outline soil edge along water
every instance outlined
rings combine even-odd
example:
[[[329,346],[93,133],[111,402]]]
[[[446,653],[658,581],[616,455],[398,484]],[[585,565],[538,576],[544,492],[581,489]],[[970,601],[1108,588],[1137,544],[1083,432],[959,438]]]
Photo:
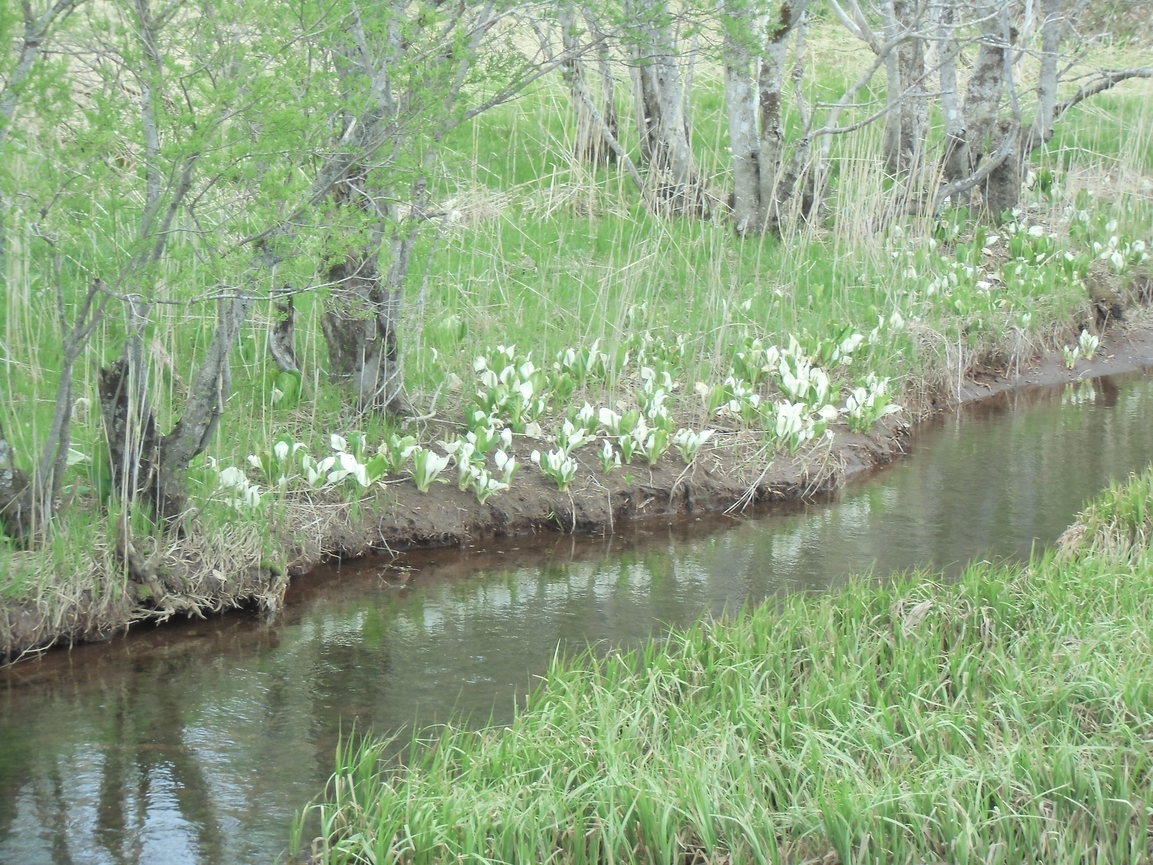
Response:
[[[689,465],[667,453],[650,466],[642,462],[608,474],[596,470],[594,453],[574,452],[585,469],[565,492],[528,462],[532,443],[514,442],[512,449],[524,472],[507,492],[483,502],[452,484],[435,484],[422,494],[409,482],[390,484],[356,503],[318,501],[312,496],[289,500],[281,524],[289,536],[273,542],[288,550],[286,558],[270,563],[266,543],[221,538],[188,538],[170,550],[149,551],[155,581],[115,604],[103,601],[51,616],[29,604],[0,606],[0,662],[13,663],[49,647],[107,639],[142,620],[160,621],[183,614],[201,615],[231,609],[276,610],[289,582],[322,563],[421,547],[448,547],[491,537],[547,532],[611,532],[618,523],[697,513],[738,513],[765,502],[801,499],[832,491],[852,479],[901,457],[912,430],[908,412],[885,417],[867,434],[854,433],[837,423],[830,438],[793,456],[770,452],[749,432],[721,430]],[[1146,309],[1133,309],[1125,322],[1115,322],[1102,332],[1100,347],[1092,359],[1068,368],[1060,355],[1042,356],[1027,368],[1007,371],[990,364],[976,366],[962,381],[931,387],[904,386],[920,422],[955,406],[1017,388],[1137,370],[1153,365],[1153,320]],[[182,574],[178,582],[164,576],[174,563]]]

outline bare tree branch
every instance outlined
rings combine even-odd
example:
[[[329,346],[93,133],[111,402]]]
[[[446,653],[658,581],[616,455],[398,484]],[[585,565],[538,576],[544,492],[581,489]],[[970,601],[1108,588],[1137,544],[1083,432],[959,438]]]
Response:
[[[1072,108],[1084,100],[1107,90],[1127,80],[1153,77],[1153,67],[1145,66],[1103,71],[1093,80],[1081,86],[1073,96],[1055,106],[1053,110],[1053,119],[1057,120]]]

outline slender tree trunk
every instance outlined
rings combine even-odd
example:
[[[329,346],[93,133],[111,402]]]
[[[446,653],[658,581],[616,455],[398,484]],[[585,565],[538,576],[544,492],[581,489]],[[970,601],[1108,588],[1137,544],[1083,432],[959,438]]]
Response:
[[[34,478],[37,519],[40,524],[45,524],[55,514],[71,442],[71,421],[73,405],[73,372],[75,364],[95,328],[102,319],[108,297],[99,278],[92,282],[80,307],[69,325],[63,291],[58,274],[57,287],[57,311],[63,347],[63,353],[52,422],[44,444]]]
[[[902,151],[902,129],[901,104],[903,85],[902,67],[896,50],[890,50],[883,59],[886,73],[886,102],[887,112],[885,116],[883,141],[882,146],[886,171],[891,175],[901,174],[907,167],[904,163]],[[900,26],[897,20],[894,0],[887,0],[881,6],[884,17],[884,41],[889,44],[895,44],[899,37]]]
[[[733,170],[732,215],[736,232],[740,237],[763,233],[766,216],[760,193],[760,133],[757,121],[757,96],[754,55],[757,45],[758,19],[748,7],[745,0],[728,0],[723,7],[724,39],[724,83],[730,148]]]
[[[1058,96],[1058,68],[1060,45],[1064,34],[1065,24],[1061,0],[1042,0],[1041,53],[1037,83],[1037,106],[1033,122],[1023,142],[1022,151],[1026,154],[1049,140],[1052,135]]]
[[[1016,34],[1009,21],[1008,7],[998,0],[984,0],[973,5],[980,29],[979,47],[966,93],[965,108],[968,149],[973,168],[979,170],[981,161],[996,161],[996,165],[986,166],[987,173],[979,186],[983,195],[985,210],[994,217],[1017,206],[1020,196],[1020,164],[1017,156],[1021,120],[1012,112],[1010,68],[1012,45]]]
[[[631,0],[630,9],[637,22],[638,41],[634,49],[633,75],[637,93],[636,103],[642,153],[652,173],[653,201],[660,207],[676,213],[710,212],[702,181],[694,163],[689,137],[679,57],[671,29],[671,13],[665,0]]]
[[[26,544],[31,540],[34,530],[33,500],[31,483],[27,475],[16,466],[12,447],[7,439],[2,426],[0,426],[0,531],[22,544]]]
[[[900,176],[914,175],[920,163],[928,125],[928,99],[924,83],[927,76],[923,34],[925,10],[917,0],[889,0],[884,4],[885,24],[885,43],[896,46],[886,57],[888,113],[886,117],[884,154],[886,167],[890,174]]]
[[[725,85],[730,144],[733,160],[734,186],[732,201],[735,228],[739,236],[754,236],[781,229],[785,207],[796,191],[797,179],[802,167],[795,159],[787,161],[782,108],[789,42],[803,22],[807,0],[788,0],[782,3],[776,16],[766,24],[753,4],[745,0],[730,0],[722,7],[725,48]],[[803,158],[799,149],[795,156]]]
[[[620,165],[648,205],[652,207],[650,191],[641,172],[620,141],[614,94],[615,86],[606,35],[601,31],[593,18],[586,13],[586,20],[596,35],[598,57],[597,61],[603,85],[603,99],[595,96],[584,74],[568,74],[569,60],[561,60],[559,64],[566,77],[573,99],[577,104],[574,110],[577,117],[578,141],[574,151],[579,158],[586,148],[581,142],[584,138],[586,126],[592,150],[601,145],[606,149],[602,159]],[[548,35],[536,27],[541,47],[550,63],[557,62]],[[571,32],[567,36],[561,23],[565,54],[571,54],[574,49],[584,52],[587,48],[572,40]]]
[[[1060,81],[1061,47],[1072,27],[1090,0],[1076,0],[1070,3],[1059,0],[1041,0],[1041,55],[1037,80],[1037,105],[1033,121],[1022,140],[1022,158],[1049,141],[1053,133],[1053,127],[1063,110],[1058,98]]]
[[[245,293],[218,301],[218,321],[212,339],[189,387],[189,394],[179,421],[168,435],[160,442],[158,482],[159,515],[167,521],[175,521],[186,509],[187,488],[186,477],[190,462],[204,452],[219,424],[231,387],[230,355],[251,307],[252,298]]]
[[[614,160],[619,163],[647,204],[652,207],[650,192],[640,171],[621,143],[612,129],[613,124],[603,118],[591,95],[587,90],[579,89],[573,94],[581,100],[591,120],[597,124],[601,131],[602,138],[613,154]]]
[[[784,189],[781,183],[784,175],[785,139],[782,107],[788,47],[790,37],[801,20],[804,4],[785,1],[781,6],[777,20],[769,22],[769,33],[760,62],[757,83],[760,136],[758,162],[760,167],[758,194],[764,219],[762,230],[779,231],[785,203],[780,194]]]
[[[601,97],[603,128],[610,134],[606,136],[603,132],[599,135],[600,143],[604,145],[603,156],[608,162],[615,162],[618,158],[616,152],[611,146],[610,138],[619,138],[619,123],[616,106],[616,80],[607,35],[602,29],[596,17],[586,10],[584,14],[592,36],[596,42],[597,67],[601,84]]]
[[[948,184],[959,182],[970,175],[972,162],[970,158],[957,74],[957,61],[961,50],[955,32],[955,9],[954,0],[944,0],[941,7],[938,27],[940,99],[944,131],[944,153],[941,169],[942,179]],[[952,203],[957,206],[967,206],[970,197],[967,191],[958,193]]]
[[[575,10],[567,6],[560,11],[561,34],[565,56],[561,69],[573,95],[576,125],[573,152],[577,160],[595,165],[616,162],[616,154],[609,141],[620,136],[615,108],[613,80],[607,61],[604,35],[597,30],[595,20],[586,9],[583,16],[591,35],[595,39],[598,59],[597,67],[602,79],[602,94],[598,105],[588,81],[589,64],[585,57],[591,47],[582,40]]]

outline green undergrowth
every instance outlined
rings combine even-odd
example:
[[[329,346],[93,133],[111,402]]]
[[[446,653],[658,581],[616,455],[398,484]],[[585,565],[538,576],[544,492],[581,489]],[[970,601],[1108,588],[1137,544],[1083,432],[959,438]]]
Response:
[[[321,827],[321,861],[328,863],[446,862],[667,863],[681,862],[1026,863],[1147,863],[1153,831],[1153,672],[1146,660],[1153,649],[1153,559],[1144,538],[1120,555],[1085,540],[1110,527],[1146,526],[1153,471],[1098,499],[1085,518],[1096,527],[1058,557],[1047,553],[1024,565],[975,565],[947,585],[921,573],[884,584],[861,580],[830,594],[798,594],[678,633],[632,652],[557,661],[510,727],[473,732],[447,727],[429,740],[415,742],[400,764],[394,763],[395,744],[367,738],[347,741],[323,802],[308,813]]]
[[[298,380],[279,372],[266,349],[273,303],[257,302],[232,354],[231,390],[218,432],[190,472],[192,526],[209,537],[238,522],[267,524],[266,537],[288,537],[302,529],[281,519],[292,502],[315,495],[317,484],[284,486],[257,465],[281,442],[303,445],[317,462],[334,455],[330,437],[363,434],[365,463],[391,437],[413,436],[426,448],[473,430],[479,390],[477,358],[495,359],[501,345],[548,373],[566,351],[604,353],[603,371],[561,391],[541,391],[540,438],[518,439],[522,454],[559,449],[558,428],[582,402],[624,413],[645,403],[645,367],[666,376],[667,448],[681,428],[700,430],[737,421],[716,414],[736,400],[743,428],[763,434],[767,448],[799,449],[796,437],[772,435],[776,418],[762,408],[782,396],[766,375],[750,375],[747,362],[751,346],[786,348],[794,338],[815,364],[825,364],[829,347],[855,335],[879,335],[858,345],[851,365],[828,366],[830,388],[821,401],[844,414],[855,390],[885,381],[890,399],[913,420],[955,390],[973,368],[1014,371],[1042,352],[1075,344],[1079,329],[1096,329],[1088,297],[1093,267],[1123,294],[1142,272],[1153,212],[1134,175],[1148,169],[1149,101],[1136,89],[1118,89],[1097,109],[1086,104],[1063,118],[1056,137],[1034,156],[1021,212],[985,229],[968,210],[948,210],[940,220],[882,219],[887,191],[877,187],[875,138],[838,137],[830,157],[833,203],[824,217],[775,237],[737,241],[721,207],[713,220],[650,214],[620,167],[589,168],[572,160],[568,94],[560,82],[542,82],[521,98],[486,113],[447,139],[432,202],[440,216],[427,222],[405,290],[400,347],[412,410],[426,420],[397,430],[388,419],[358,417],[344,388],[330,382],[322,332],[324,261],[312,247],[282,263],[283,285],[295,289]],[[0,422],[23,471],[32,470],[51,431],[62,366],[63,335],[55,288],[60,287],[66,321],[76,311],[93,274],[112,273],[134,242],[138,214],[130,196],[106,208],[79,183],[68,187],[68,209],[83,228],[49,239],[27,220],[6,225],[5,279],[12,288],[0,297]],[[126,334],[123,310],[113,304],[74,366],[70,464],[48,541],[32,552],[0,545],[0,594],[50,606],[125,583],[123,572],[101,573],[112,556],[78,567],[77,551],[111,548],[106,537],[86,541],[89,514],[123,510],[109,499],[97,386],[98,370],[120,355]],[[162,433],[177,423],[217,317],[211,286],[249,284],[235,260],[202,255],[192,234],[177,233],[164,260],[139,278],[164,287],[145,336],[150,401]],[[730,186],[719,77],[702,74],[695,85],[694,127],[702,171],[719,194]],[[357,503],[363,487],[324,481],[323,507]],[[844,83],[835,65],[813,71],[813,98]],[[266,503],[260,513],[234,506],[246,495]],[[635,124],[622,123],[625,147],[637,150]],[[245,487],[220,483],[226,472],[245,474]],[[31,162],[12,167],[34,175],[50,167]],[[825,406],[809,402],[809,421]],[[404,481],[407,469],[392,473],[389,482]],[[621,89],[622,118],[630,101]]]
[[[1128,557],[1139,559],[1143,557],[1153,538],[1153,470],[1120,483],[1114,482],[1085,510],[1077,524],[1070,528],[1059,545],[1064,556],[1074,556],[1082,551],[1089,550],[1120,559]]]

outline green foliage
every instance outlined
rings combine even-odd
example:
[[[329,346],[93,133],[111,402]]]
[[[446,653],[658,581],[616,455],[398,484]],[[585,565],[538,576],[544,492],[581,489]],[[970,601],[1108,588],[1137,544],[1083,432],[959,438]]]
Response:
[[[216,297],[294,291],[299,373],[281,373],[266,355],[266,322],[257,315],[244,330],[232,355],[232,393],[209,455],[218,462],[193,469],[197,501],[219,496],[220,471],[239,467],[254,484],[272,484],[266,471],[245,462],[278,444],[302,444],[315,455],[314,470],[330,455],[329,436],[349,423],[342,382],[330,382],[322,331],[331,267],[349,249],[414,230],[413,264],[402,287],[406,386],[420,412],[427,406],[475,433],[474,407],[525,430],[538,423],[554,433],[577,405],[618,406],[633,425],[595,444],[608,468],[676,445],[677,430],[703,429],[732,402],[731,422],[775,430],[771,407],[784,378],[756,360],[754,347],[784,346],[795,333],[810,361],[830,376],[828,403],[843,407],[855,388],[888,379],[895,400],[909,378],[960,362],[949,353],[963,346],[965,357],[1006,350],[1007,335],[1042,333],[1084,307],[1084,279],[1102,253],[1125,270],[1137,265],[1148,237],[1149,204],[1126,195],[1095,196],[1075,186],[1085,144],[1104,149],[1091,159],[1140,166],[1150,153],[1146,107],[1121,90],[1107,104],[1130,133],[1113,137],[1075,121],[1062,127],[1036,168],[1033,197],[1012,224],[984,230],[963,210],[946,211],[930,238],[916,219],[875,231],[874,191],[855,172],[875,159],[873,138],[836,137],[830,167],[837,204],[859,206],[862,213],[788,235],[736,243],[720,206],[715,219],[671,218],[648,211],[619,167],[581,165],[571,157],[572,103],[559,76],[544,77],[511,100],[463,124],[463,114],[530,73],[524,33],[496,32],[468,72],[458,101],[446,106],[447,85],[465,48],[459,28],[439,47],[435,35],[455,23],[449,4],[409,4],[400,42],[390,41],[396,5],[359,6],[373,62],[388,68],[404,99],[381,148],[335,144],[350,128],[346,119],[370,105],[374,92],[372,62],[352,73],[334,59],[355,44],[346,2],[261,6],[236,2],[181,6],[156,27],[154,56],[139,39],[133,4],[86,5],[52,38],[71,47],[41,58],[20,90],[14,119],[0,145],[0,222],[7,290],[0,298],[3,421],[21,455],[37,454],[49,429],[62,360],[62,318],[66,323],[97,276],[116,297],[77,363],[73,398],[87,401],[88,413],[73,424],[78,451],[95,456],[73,470],[71,493],[107,501],[109,470],[102,464],[95,370],[119,356],[131,326],[123,298],[152,301],[143,335],[150,397],[162,432],[172,429],[216,324]],[[676,24],[700,38],[692,93],[693,154],[720,202],[730,166],[721,70],[709,56],[715,9],[687,6]],[[314,189],[334,158],[360,159],[388,206],[379,221]],[[404,475],[419,433],[356,421],[372,446],[355,458],[367,478]],[[851,64],[819,64],[800,83],[812,101],[834,99],[858,74]],[[622,146],[641,160],[636,123],[626,88],[616,87]],[[478,389],[473,362],[487,356],[497,374],[512,365],[518,374]],[[428,181],[429,206],[417,215],[404,207],[418,178]],[[0,33],[17,38],[22,27],[18,8],[0,9]],[[363,492],[354,473],[328,488],[354,499]],[[601,10],[605,26],[636,21],[619,5]],[[836,355],[851,334],[869,337],[852,353],[851,367]],[[796,435],[816,434],[821,420],[812,404]],[[517,363],[495,363],[497,346],[517,346]],[[8,80],[16,55],[0,52],[0,80]],[[1074,217],[1065,232],[1063,205],[1075,195]],[[796,134],[801,118],[786,110],[787,134]],[[156,135],[144,129],[144,92]],[[861,91],[861,101],[884,95],[874,86]]]
[[[282,370],[275,375],[270,383],[269,400],[271,405],[284,410],[288,410],[296,407],[300,401],[302,388],[302,374],[296,370]]]

